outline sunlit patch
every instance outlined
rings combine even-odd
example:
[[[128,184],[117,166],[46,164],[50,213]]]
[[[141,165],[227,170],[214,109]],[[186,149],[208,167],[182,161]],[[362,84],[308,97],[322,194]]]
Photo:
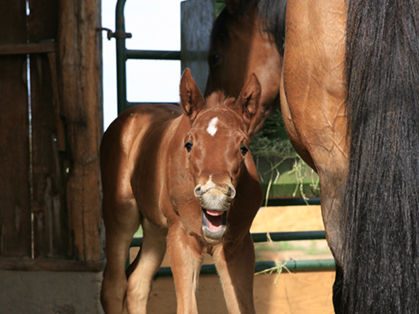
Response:
[[[218,118],[216,117],[214,118],[210,121],[208,126],[207,131],[210,135],[214,137],[214,136],[218,129],[217,126]]]

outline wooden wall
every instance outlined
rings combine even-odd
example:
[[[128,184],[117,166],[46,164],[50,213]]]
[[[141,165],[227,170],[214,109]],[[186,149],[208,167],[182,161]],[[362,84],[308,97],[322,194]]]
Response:
[[[102,269],[103,251],[101,244],[100,181],[98,151],[102,127],[101,118],[102,107],[101,84],[101,34],[96,31],[100,24],[101,0],[29,0],[29,11],[24,0],[4,0],[0,12],[0,213],[0,269],[97,270]]]
[[[26,55],[8,55],[1,57],[0,62],[0,191],[0,232],[0,248],[1,256],[8,257],[25,257],[30,256],[31,250],[29,229],[31,225],[30,216],[29,153],[29,131],[27,97],[25,67],[26,69]],[[7,10],[0,10],[0,45],[11,44],[22,44],[26,42],[26,35],[25,26],[26,22],[25,11],[25,1],[19,1],[7,0]]]

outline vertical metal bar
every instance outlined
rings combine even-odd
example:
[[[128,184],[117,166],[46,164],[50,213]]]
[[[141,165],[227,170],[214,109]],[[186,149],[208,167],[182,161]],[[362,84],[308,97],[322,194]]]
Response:
[[[116,47],[116,55],[117,63],[116,61],[117,71],[117,94],[118,114],[119,114],[126,109],[127,97],[126,70],[126,52],[125,39],[126,41],[125,32],[125,24],[124,9],[126,0],[118,0],[116,7],[116,24],[115,29]]]

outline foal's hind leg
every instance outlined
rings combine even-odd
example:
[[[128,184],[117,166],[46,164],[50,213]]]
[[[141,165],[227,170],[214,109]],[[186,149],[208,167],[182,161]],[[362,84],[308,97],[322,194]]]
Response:
[[[141,249],[135,261],[131,267],[134,268],[128,279],[127,296],[127,309],[130,314],[145,314],[146,312],[147,303],[152,284],[152,278],[159,268],[163,259],[166,249],[166,242],[167,230],[161,228],[151,223],[147,219],[143,219],[142,223],[144,235]]]
[[[106,250],[107,264],[104,271],[101,295],[101,300],[105,313],[110,314],[119,314],[124,313],[126,292],[127,286],[127,281],[125,271],[125,266],[129,248],[133,235],[138,229],[140,221],[140,215],[134,200],[130,201],[126,201],[122,203],[114,200],[110,200],[104,197],[103,204],[103,215],[106,231]]]

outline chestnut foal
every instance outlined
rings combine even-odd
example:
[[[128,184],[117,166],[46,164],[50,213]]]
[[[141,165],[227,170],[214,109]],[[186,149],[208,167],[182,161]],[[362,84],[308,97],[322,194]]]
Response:
[[[220,277],[229,313],[254,313],[253,294],[253,278],[255,257],[253,243],[249,229],[263,199],[255,165],[248,149],[249,141],[249,126],[257,123],[261,86],[256,76],[252,75],[237,99],[227,98],[220,92],[215,92],[205,100],[187,68],[181,78],[180,89],[181,107],[169,105],[143,105],[132,107],[121,114],[111,125],[103,136],[101,147],[101,166],[103,185],[103,213],[106,229],[106,251],[107,261],[102,288],[101,299],[106,313],[146,313],[147,302],[151,288],[152,278],[159,268],[167,248],[175,283],[177,299],[177,313],[197,313],[196,291],[200,269],[205,253],[212,255]],[[134,263],[130,267],[128,280],[125,271],[125,264],[131,239],[141,223],[144,233],[142,248]]]

